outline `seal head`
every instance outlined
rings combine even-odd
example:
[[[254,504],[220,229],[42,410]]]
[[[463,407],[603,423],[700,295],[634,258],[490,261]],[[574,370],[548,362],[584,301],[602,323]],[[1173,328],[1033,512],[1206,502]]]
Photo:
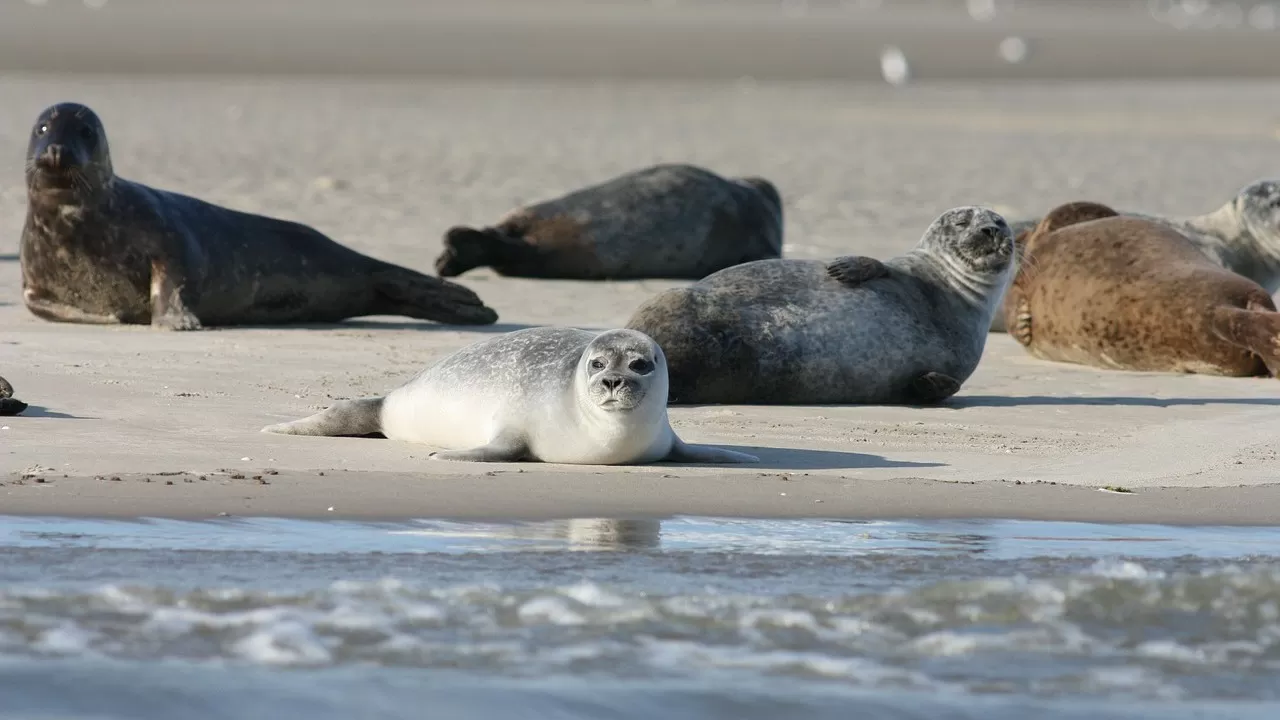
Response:
[[[52,193],[59,194],[67,193],[82,197],[94,194],[109,185],[114,175],[106,133],[98,116],[88,107],[74,103],[60,103],[44,110],[33,126],[26,156],[26,176],[29,191],[34,194]]]
[[[660,348],[648,337],[635,331],[615,330],[598,335],[583,352],[579,369],[584,375],[587,397],[599,408],[608,412],[628,412],[641,407],[650,396],[661,397],[659,407],[666,405],[666,384],[660,381],[666,377],[665,359]]]
[[[1273,255],[1280,257],[1280,182],[1273,180],[1263,180],[1247,186],[1236,196],[1236,209],[1245,229],[1259,241],[1266,245]]]
[[[943,213],[930,225],[913,254],[933,261],[938,267],[937,277],[970,303],[981,306],[992,305],[999,300],[1012,275],[1015,244],[1012,231],[1004,218],[996,212],[981,207],[969,206],[951,209]]]

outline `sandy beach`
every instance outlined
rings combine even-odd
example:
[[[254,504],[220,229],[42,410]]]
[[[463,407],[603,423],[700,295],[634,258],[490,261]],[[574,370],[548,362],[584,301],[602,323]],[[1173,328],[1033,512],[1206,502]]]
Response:
[[[641,301],[674,282],[583,283],[506,280],[484,270],[460,278],[500,313],[499,325],[474,330],[377,317],[328,327],[232,329],[179,334],[145,328],[56,325],[36,319],[21,306],[18,240],[26,206],[21,163],[29,125],[41,108],[60,99],[87,102],[103,115],[119,175],[238,208],[301,220],[368,254],[427,271],[450,224],[486,222],[510,208],[656,161],[690,161],[730,174],[758,173],[775,180],[785,197],[787,256],[822,258],[853,251],[886,258],[909,249],[934,215],[958,204],[985,204],[1016,218],[1070,199],[1095,198],[1125,209],[1194,214],[1214,208],[1251,179],[1274,173],[1280,118],[1280,86],[1267,82],[884,85],[843,83],[522,81],[7,75],[0,81],[0,370],[32,409],[0,424],[0,513],[213,516],[626,516],[671,514],[860,517],[1014,517],[1141,522],[1280,523],[1274,431],[1280,392],[1277,381],[1113,372],[1033,360],[1004,335],[991,335],[981,366],[947,407],[701,407],[672,409],[672,424],[687,441],[722,444],[759,454],[761,465],[736,468],[660,466],[629,468],[452,464],[427,460],[428,449],[382,440],[283,437],[259,433],[263,425],[305,415],[339,398],[383,394],[450,350],[491,334],[544,323],[604,329],[622,324]]]

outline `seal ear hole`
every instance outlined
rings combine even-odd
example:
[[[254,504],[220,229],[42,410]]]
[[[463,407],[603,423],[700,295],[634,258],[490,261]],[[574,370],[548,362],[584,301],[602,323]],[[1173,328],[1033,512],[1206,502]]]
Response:
[[[654,368],[653,363],[645,359],[635,359],[629,365],[629,369],[634,372],[641,375],[646,375],[653,371]]]

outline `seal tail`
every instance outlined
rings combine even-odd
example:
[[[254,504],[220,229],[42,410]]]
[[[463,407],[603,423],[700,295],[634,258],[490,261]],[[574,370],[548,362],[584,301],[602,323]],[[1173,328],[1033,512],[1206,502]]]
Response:
[[[260,431],[266,433],[311,436],[364,436],[382,433],[380,415],[385,398],[371,398],[341,401],[319,413],[294,421],[266,426]]]
[[[1249,308],[1225,307],[1216,308],[1212,317],[1213,330],[1226,341],[1245,348],[1258,356],[1262,361],[1271,376],[1280,378],[1280,313],[1260,303],[1250,302]]]
[[[425,275],[402,267],[388,265],[373,271],[372,277],[379,300],[373,314],[390,314],[450,324],[469,325],[492,325],[498,318],[497,312],[485,305],[475,292],[461,285]]]
[[[528,251],[528,246],[497,228],[478,229],[457,225],[446,232],[444,240],[445,249],[435,261],[436,272],[442,277],[453,277],[478,267],[498,265],[508,261],[517,259]]]

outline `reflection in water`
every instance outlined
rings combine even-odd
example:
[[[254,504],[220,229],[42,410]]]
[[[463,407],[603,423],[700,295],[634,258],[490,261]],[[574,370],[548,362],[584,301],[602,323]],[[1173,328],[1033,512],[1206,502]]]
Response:
[[[624,519],[580,518],[545,521],[487,525],[478,523],[459,524],[452,527],[436,527],[393,532],[397,534],[437,537],[507,540],[515,540],[535,543],[534,549],[543,549],[537,546],[538,541],[553,541],[545,549],[564,550],[626,550],[655,549],[660,547],[661,521],[654,519]]]

